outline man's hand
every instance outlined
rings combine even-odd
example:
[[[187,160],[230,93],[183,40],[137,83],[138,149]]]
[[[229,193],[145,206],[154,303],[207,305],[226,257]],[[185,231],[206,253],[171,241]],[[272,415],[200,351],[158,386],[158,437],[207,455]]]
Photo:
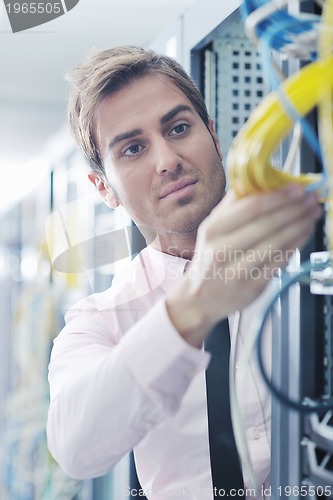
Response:
[[[238,200],[233,192],[228,193],[199,227],[194,257],[180,284],[166,300],[169,315],[179,333],[193,346],[201,347],[203,341],[217,322],[235,311],[243,308],[252,302],[262,291],[276,270],[284,266],[288,261],[295,249],[303,246],[312,234],[316,223],[322,213],[315,194],[305,193],[303,186],[293,184],[274,192],[251,195]]]

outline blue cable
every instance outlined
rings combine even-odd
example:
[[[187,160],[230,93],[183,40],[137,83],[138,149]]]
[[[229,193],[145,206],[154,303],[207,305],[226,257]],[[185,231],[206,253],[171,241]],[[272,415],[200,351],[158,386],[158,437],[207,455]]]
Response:
[[[319,17],[317,17],[312,20],[301,20],[291,15],[285,10],[278,10],[262,21],[256,26],[256,33],[259,40],[267,33],[267,30],[273,26],[276,31],[275,36],[271,41],[270,47],[278,51],[288,44],[293,43],[293,39],[291,35],[299,35],[303,33],[313,31],[315,23],[319,22]],[[252,2],[252,0],[245,0],[240,9],[243,19],[246,19],[252,12],[266,3],[265,1]]]
[[[259,40],[263,71],[267,78],[270,89],[278,91],[281,82],[273,68],[271,61],[270,51],[273,49],[279,51],[286,45],[294,43],[291,35],[299,35],[304,33],[313,31],[314,27],[320,20],[319,16],[310,21],[308,20],[301,20],[291,15],[285,10],[278,10],[258,24],[256,31]],[[284,94],[280,91],[279,95],[281,104],[284,106],[285,110],[294,122],[300,122],[304,139],[317,158],[322,167],[323,173],[322,179],[317,183],[308,186],[307,191],[315,190],[327,181],[328,174],[317,135],[310,123],[302,116],[297,111],[292,104]],[[244,19],[255,10],[267,2],[264,0],[245,0],[241,7],[241,12]],[[310,57],[312,61],[316,57],[313,52]]]
[[[262,377],[272,394],[282,403],[286,406],[294,410],[304,413],[316,413],[333,409],[333,399],[325,400],[315,400],[308,397],[302,401],[297,401],[291,398],[281,391],[279,387],[271,380],[267,373],[264,365],[262,349],[262,344],[264,327],[271,311],[277,299],[285,293],[290,286],[300,281],[303,277],[308,275],[312,269],[323,269],[327,266],[325,264],[313,266],[310,261],[308,261],[302,264],[302,271],[292,274],[284,273],[282,277],[282,283],[281,287],[277,292],[273,294],[266,307],[257,321],[259,324],[257,336],[257,350],[258,364]]]

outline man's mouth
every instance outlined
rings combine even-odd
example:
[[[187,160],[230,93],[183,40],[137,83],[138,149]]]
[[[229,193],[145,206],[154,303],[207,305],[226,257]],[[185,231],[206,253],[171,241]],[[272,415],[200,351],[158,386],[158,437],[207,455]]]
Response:
[[[190,193],[197,182],[197,179],[187,178],[183,178],[178,181],[170,183],[161,190],[159,197],[161,199],[172,196],[176,197],[185,195]]]

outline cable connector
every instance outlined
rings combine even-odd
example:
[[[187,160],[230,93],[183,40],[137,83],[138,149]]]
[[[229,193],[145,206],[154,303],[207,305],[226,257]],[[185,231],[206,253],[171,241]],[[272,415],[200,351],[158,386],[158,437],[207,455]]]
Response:
[[[310,290],[312,294],[321,295],[333,295],[333,254],[328,251],[323,251],[321,252],[313,252],[310,256],[311,267],[310,278]]]

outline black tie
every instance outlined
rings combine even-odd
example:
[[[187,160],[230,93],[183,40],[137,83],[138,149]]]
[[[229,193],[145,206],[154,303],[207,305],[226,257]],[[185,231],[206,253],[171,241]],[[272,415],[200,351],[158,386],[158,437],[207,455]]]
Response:
[[[234,496],[233,491],[230,495],[230,490],[243,490],[244,486],[239,458],[235,443],[232,426],[230,410],[229,387],[229,369],[230,347],[230,338],[228,320],[226,319],[217,324],[205,342],[205,349],[211,353],[211,359],[206,372],[206,381],[208,416],[209,438],[211,468],[214,491],[214,497],[220,498],[219,490],[223,489],[226,496],[237,498],[245,498],[242,494]]]

